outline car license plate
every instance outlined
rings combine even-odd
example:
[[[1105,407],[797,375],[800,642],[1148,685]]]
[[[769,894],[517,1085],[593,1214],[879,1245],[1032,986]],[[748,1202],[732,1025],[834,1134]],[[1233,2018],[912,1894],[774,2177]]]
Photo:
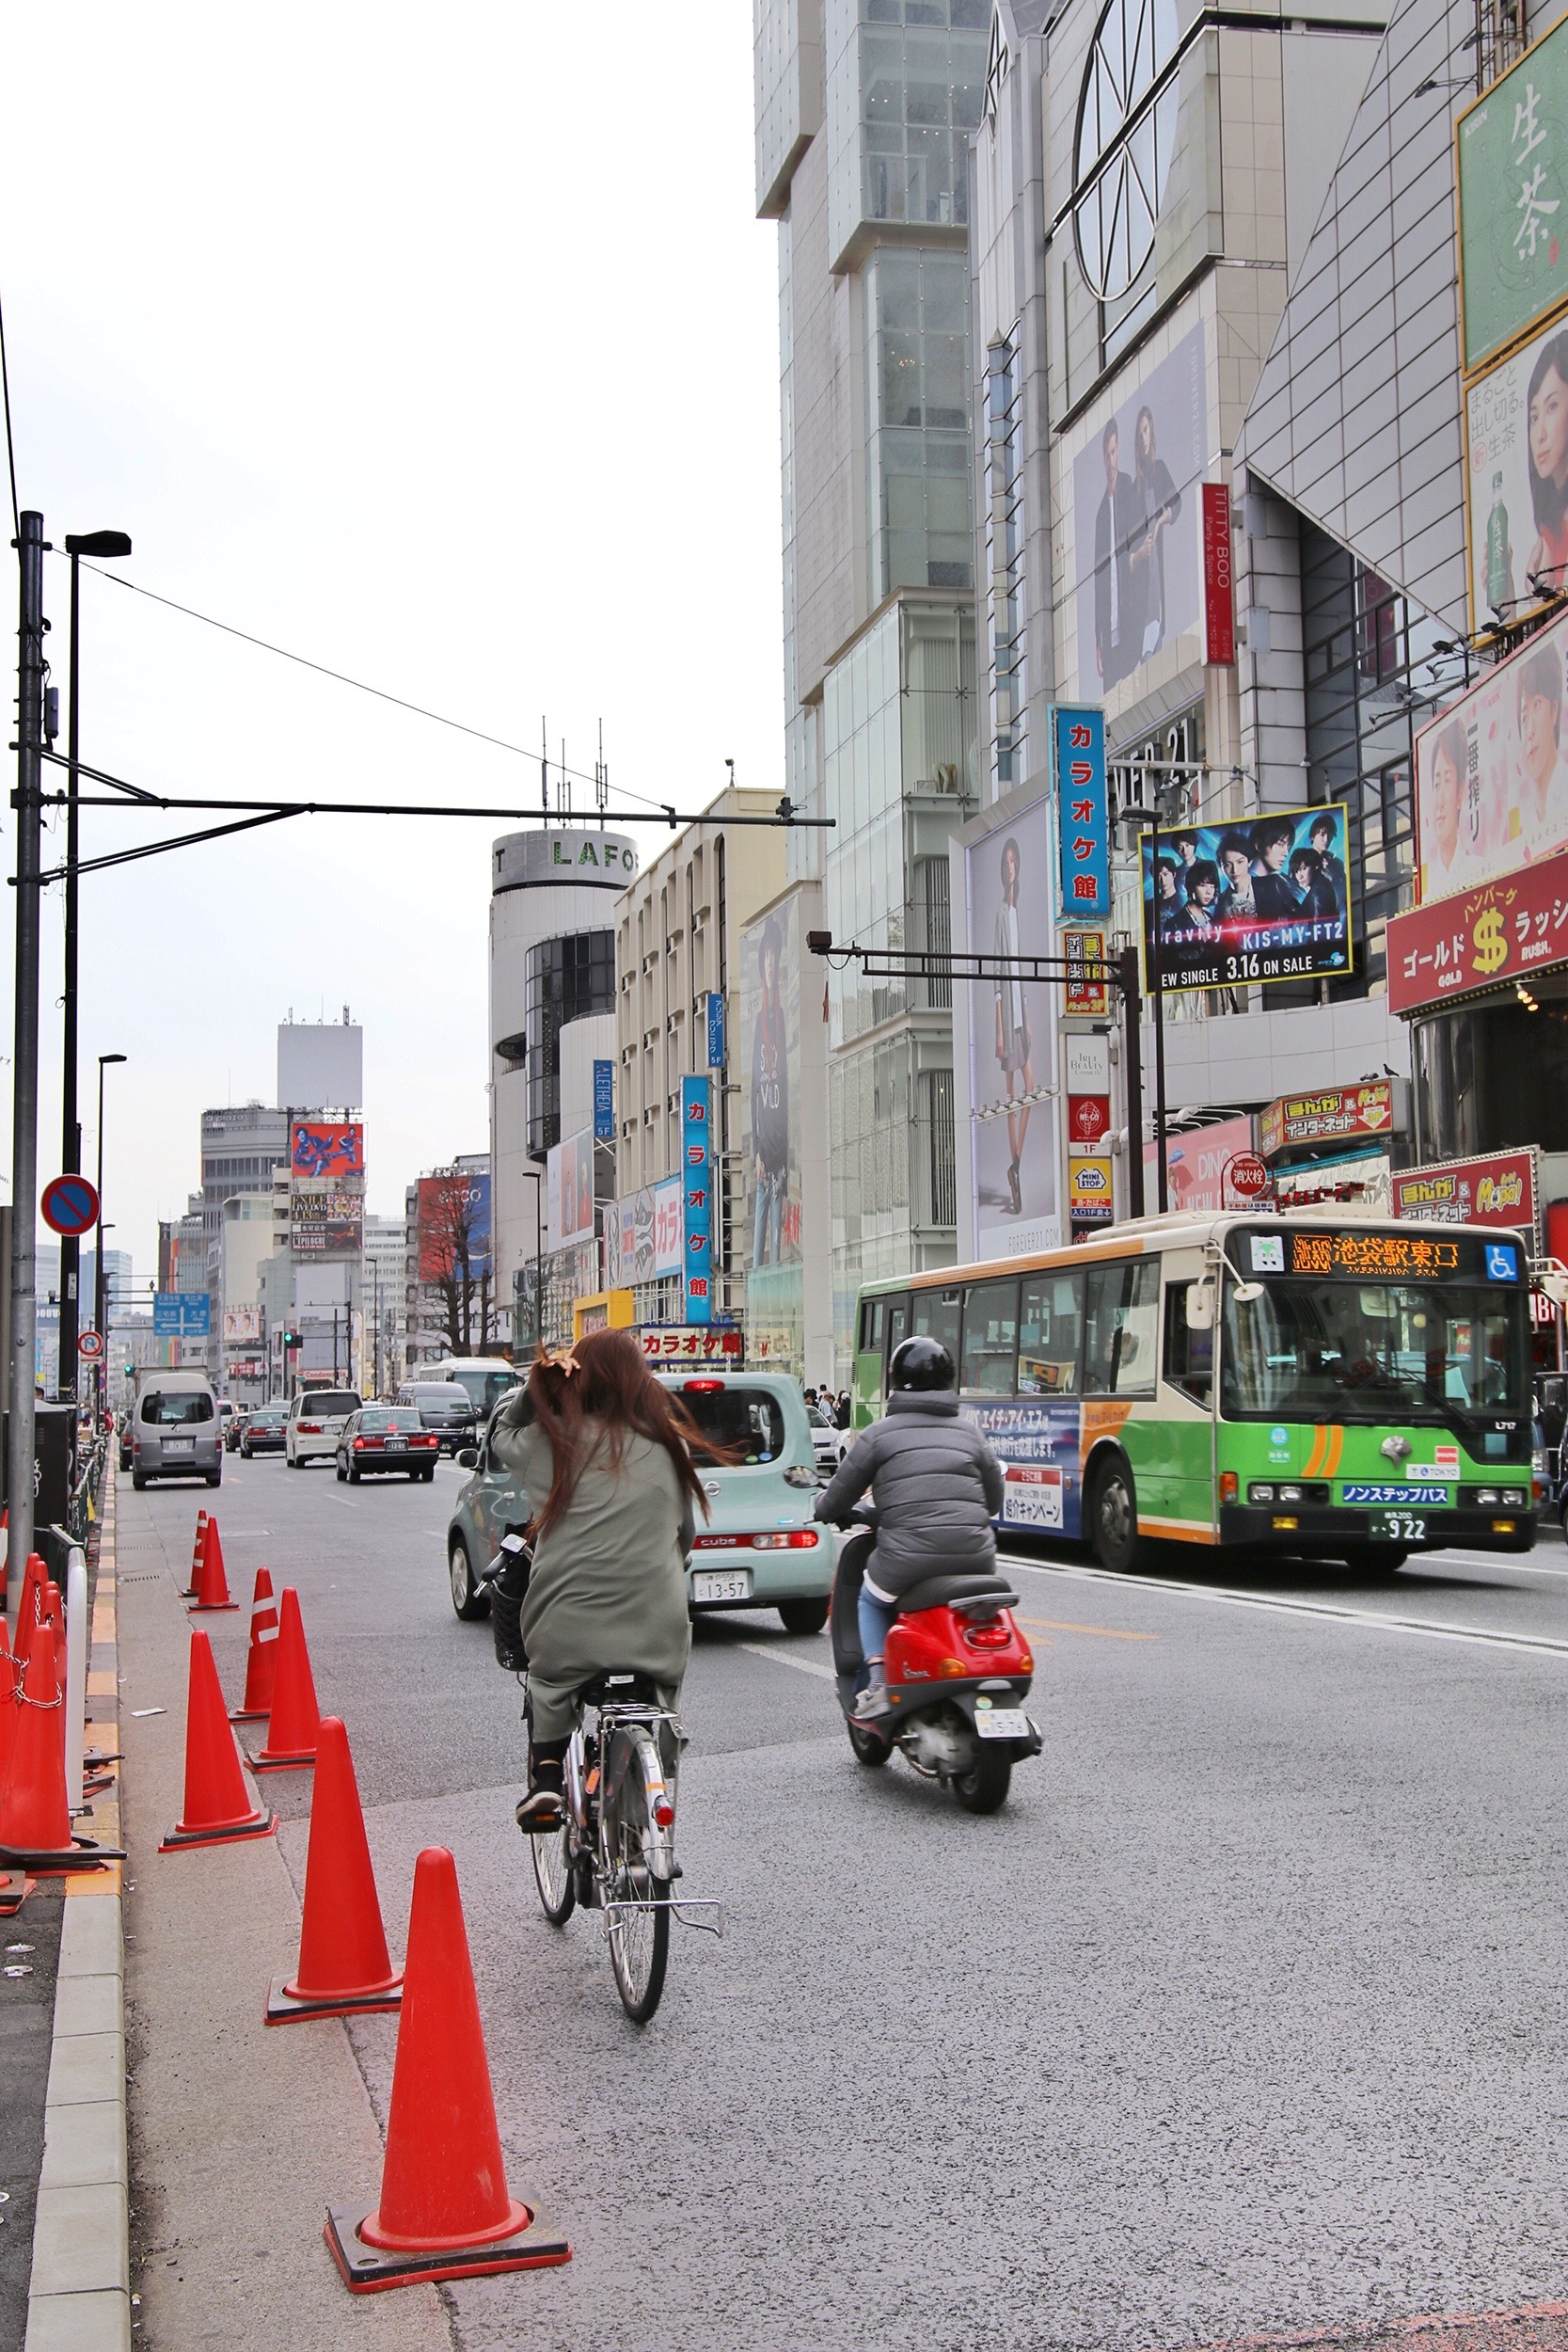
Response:
[[[386,1450],[390,1451],[405,1451],[407,1447],[407,1441],[404,1438],[392,1437],[386,1439]]]
[[[747,1570],[700,1571],[693,1573],[693,1600],[695,1604],[744,1601],[750,1599],[752,1592],[751,1573]]]
[[[195,1447],[195,1439],[186,1438],[182,1439],[165,1439],[163,1451],[166,1457],[178,1455],[186,1456],[194,1456]]]
[[[976,1708],[975,1727],[981,1739],[1023,1739],[1030,1735],[1029,1720],[1023,1708]]]
[[[1369,1520],[1369,1533],[1372,1538],[1407,1545],[1425,1542],[1427,1534],[1427,1522],[1423,1516],[1406,1511],[1391,1509],[1370,1513]]]

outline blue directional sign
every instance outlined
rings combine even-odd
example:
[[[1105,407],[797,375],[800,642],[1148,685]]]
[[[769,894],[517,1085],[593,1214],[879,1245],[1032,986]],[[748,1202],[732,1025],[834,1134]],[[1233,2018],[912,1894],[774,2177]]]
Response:
[[[723,1068],[726,1059],[725,1040],[725,1002],[721,992],[708,992],[706,1002],[707,1064],[710,1070]]]
[[[210,1337],[210,1300],[207,1293],[181,1293],[161,1291],[154,1294],[153,1310],[153,1329],[155,1337],[190,1339]]]
[[[73,1173],[57,1176],[49,1183],[41,1195],[40,1208],[45,1223],[55,1232],[68,1237],[77,1237],[90,1230],[98,1218],[100,1204],[96,1188],[87,1177]]]
[[[611,1141],[615,1139],[613,1091],[613,1060],[607,1058],[595,1058],[594,1065],[594,1132],[595,1140]]]

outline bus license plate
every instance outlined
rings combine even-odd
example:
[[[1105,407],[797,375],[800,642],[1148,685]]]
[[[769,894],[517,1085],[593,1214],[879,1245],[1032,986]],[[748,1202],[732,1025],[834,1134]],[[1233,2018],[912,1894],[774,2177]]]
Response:
[[[1369,1532],[1372,1538],[1406,1545],[1422,1543],[1426,1540],[1427,1523],[1423,1516],[1405,1511],[1391,1509],[1370,1514]]]
[[[980,1739],[1021,1739],[1029,1737],[1030,1725],[1026,1712],[1022,1708],[975,1708],[975,1727]]]
[[[695,1604],[746,1601],[750,1599],[752,1591],[751,1573],[745,1570],[728,1571],[698,1571],[693,1574],[693,1600]]]

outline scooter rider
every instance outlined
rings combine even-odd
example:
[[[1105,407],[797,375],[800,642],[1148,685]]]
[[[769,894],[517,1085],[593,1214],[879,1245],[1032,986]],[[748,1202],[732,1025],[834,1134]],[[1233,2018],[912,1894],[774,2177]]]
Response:
[[[856,1718],[870,1718],[889,1711],[883,1668],[887,1635],[899,1613],[899,1596],[939,1570],[983,1574],[994,1569],[995,1545],[991,1518],[1003,1507],[1003,1469],[974,1423],[959,1418],[954,1361],[947,1348],[932,1336],[917,1335],[902,1341],[890,1360],[888,1415],[863,1431],[815,1504],[818,1520],[841,1521],[869,1487],[878,1517],[877,1537],[859,1597],[859,1630],[869,1678],[855,1706]]]

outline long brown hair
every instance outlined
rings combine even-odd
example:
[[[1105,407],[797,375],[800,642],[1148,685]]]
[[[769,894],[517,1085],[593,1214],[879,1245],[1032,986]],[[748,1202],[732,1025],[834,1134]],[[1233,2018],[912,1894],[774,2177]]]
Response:
[[[609,1468],[619,1469],[628,1433],[639,1434],[668,1452],[681,1490],[706,1519],[709,1505],[693,1464],[691,1448],[699,1439],[694,1423],[647,1366],[637,1343],[627,1331],[604,1329],[587,1335],[574,1347],[575,1373],[541,1355],[530,1371],[527,1393],[536,1420],[551,1445],[553,1470],[550,1491],[536,1522],[539,1534],[548,1534],[567,1511],[589,1455],[602,1444]],[[592,1415],[603,1431],[584,1433],[584,1420]]]

